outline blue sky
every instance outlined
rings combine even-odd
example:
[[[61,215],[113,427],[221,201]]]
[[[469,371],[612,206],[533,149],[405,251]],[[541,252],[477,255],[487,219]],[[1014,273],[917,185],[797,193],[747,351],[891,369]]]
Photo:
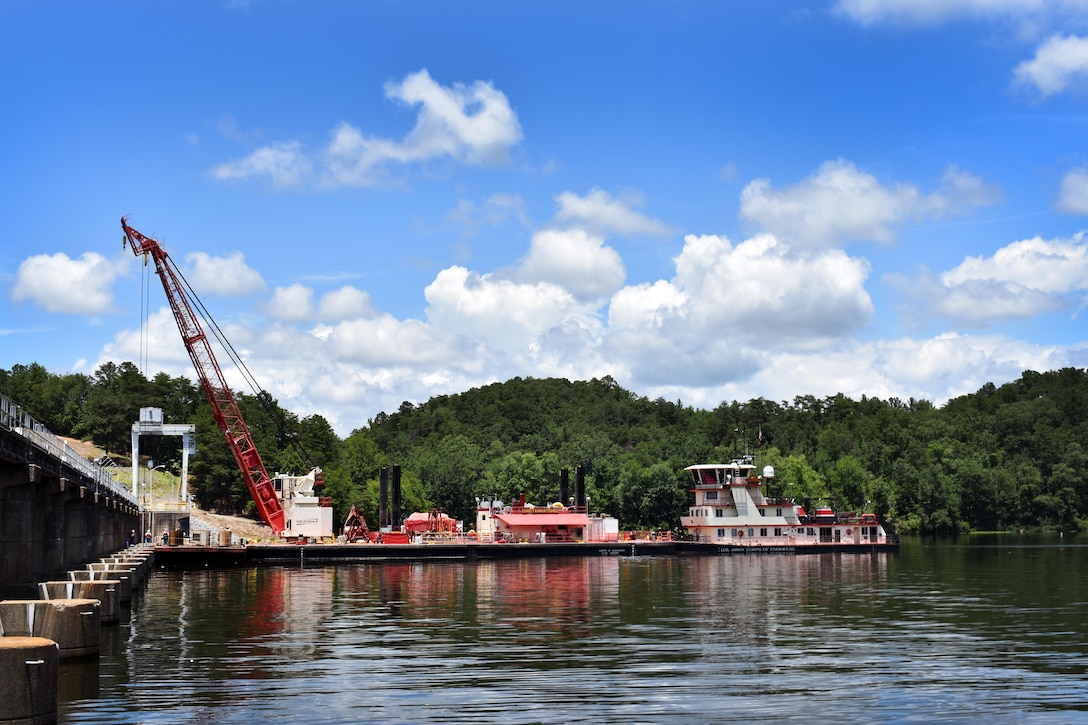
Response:
[[[4,243],[0,248],[0,368],[37,361],[56,373],[92,372],[105,361],[133,361],[148,373],[193,374],[160,286],[121,243],[120,216],[163,244],[262,386],[298,415],[322,414],[344,436],[380,412],[516,376],[614,379],[637,394],[711,408],[723,401],[837,394],[945,400],[1035,370],[1088,365],[1083,306],[1088,298],[1088,3],[1070,0],[830,0],[826,2],[290,2],[9,2],[0,5]]]

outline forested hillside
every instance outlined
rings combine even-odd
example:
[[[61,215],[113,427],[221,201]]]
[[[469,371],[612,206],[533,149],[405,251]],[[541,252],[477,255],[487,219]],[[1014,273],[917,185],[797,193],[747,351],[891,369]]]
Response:
[[[322,416],[299,417],[280,408],[268,395],[239,395],[239,402],[270,473],[323,467],[339,521],[355,503],[373,525],[377,519],[378,474],[382,466],[402,466],[405,511],[438,507],[471,523],[476,496],[510,500],[523,493],[530,502],[547,503],[557,499],[559,470],[584,466],[592,510],[615,515],[625,528],[676,528],[690,501],[682,468],[693,463],[725,461],[748,450],[776,470],[773,493],[803,500],[832,499],[838,508],[874,510],[901,532],[945,533],[1022,528],[1079,529],[1088,510],[1088,371],[1071,368],[1045,373],[1025,372],[1019,380],[999,387],[991,384],[938,408],[923,400],[799,396],[792,401],[728,402],[708,410],[637,396],[607,378],[575,382],[559,379],[514,379],[382,413],[341,440]],[[35,364],[0,371],[0,391],[58,434],[90,439],[120,457],[129,451],[129,428],[143,406],[163,407],[168,422],[194,422],[199,453],[190,461],[191,487],[202,507],[232,514],[252,509],[245,488],[199,389],[190,380],[159,374],[148,381],[132,364],[104,365],[92,375],[53,375]],[[178,442],[163,437],[149,453],[160,463],[178,465]]]

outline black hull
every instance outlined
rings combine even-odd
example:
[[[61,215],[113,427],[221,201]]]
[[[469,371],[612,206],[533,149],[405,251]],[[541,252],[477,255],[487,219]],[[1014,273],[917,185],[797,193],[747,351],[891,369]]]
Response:
[[[637,541],[633,542],[492,544],[458,543],[412,544],[256,544],[245,547],[187,546],[155,546],[155,566],[168,569],[198,569],[213,567],[355,563],[377,563],[391,561],[466,560],[492,560],[560,556],[597,556],[754,555],[788,555],[841,552],[870,553],[898,552],[898,543],[857,545],[831,544],[796,546],[744,546],[690,542],[664,542]]]

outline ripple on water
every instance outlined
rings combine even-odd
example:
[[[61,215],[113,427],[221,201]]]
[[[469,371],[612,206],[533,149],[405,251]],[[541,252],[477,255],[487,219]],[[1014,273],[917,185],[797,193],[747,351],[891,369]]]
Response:
[[[198,572],[153,575],[116,644],[96,664],[95,687],[62,701],[63,723],[432,722],[537,723],[541,722],[670,723],[785,721],[861,723],[927,720],[942,722],[1067,722],[1088,719],[1084,658],[1088,651],[1088,631],[1082,619],[1083,591],[1042,599],[1031,580],[1021,585],[970,568],[986,565],[986,557],[935,564],[925,557],[864,557],[850,556],[550,560]],[[65,665],[66,677],[78,678],[78,665]]]

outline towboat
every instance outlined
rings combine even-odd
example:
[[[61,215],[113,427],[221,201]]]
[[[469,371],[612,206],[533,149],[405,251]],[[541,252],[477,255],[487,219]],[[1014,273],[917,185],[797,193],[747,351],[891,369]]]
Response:
[[[817,551],[898,549],[898,540],[893,536],[889,536],[874,514],[853,512],[840,514],[827,507],[816,508],[811,514],[791,499],[766,497],[763,482],[774,478],[773,467],[765,466],[762,476],[757,475],[754,459],[749,455],[726,464],[697,464],[686,468],[693,482],[694,503],[686,516],[681,517],[681,523],[693,542],[738,548],[798,553]]]

